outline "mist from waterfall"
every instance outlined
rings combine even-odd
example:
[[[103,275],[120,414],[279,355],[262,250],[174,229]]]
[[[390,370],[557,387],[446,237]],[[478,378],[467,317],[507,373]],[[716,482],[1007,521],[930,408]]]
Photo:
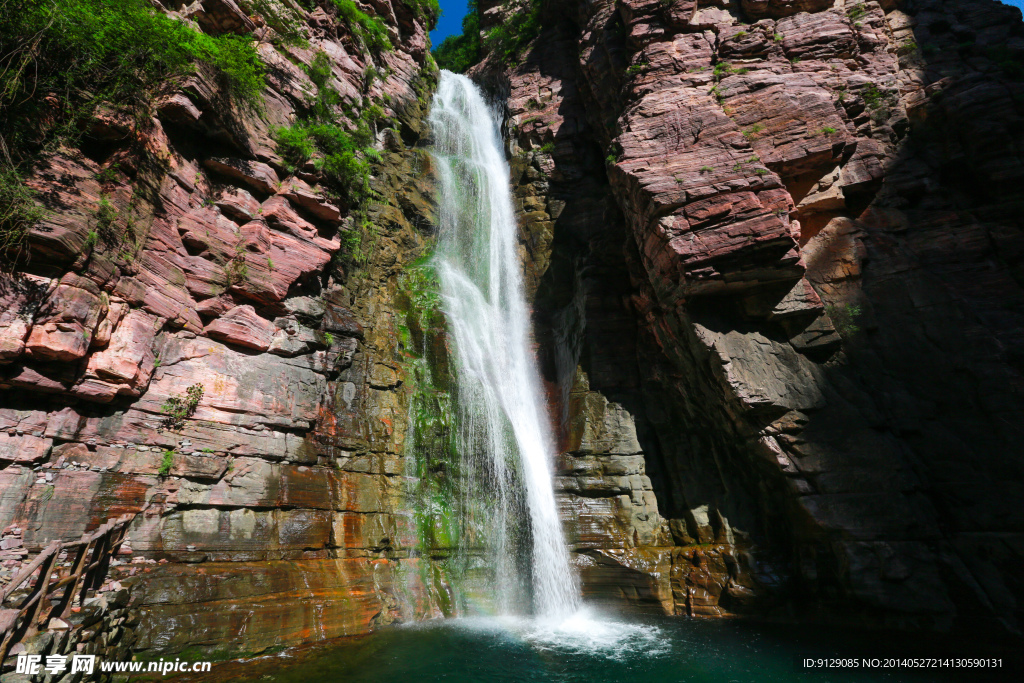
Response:
[[[464,76],[443,71],[430,115],[439,188],[439,235],[434,261],[456,360],[459,472],[464,488],[462,509],[477,532],[467,536],[478,541],[494,575],[493,586],[500,614],[530,613],[547,617],[566,617],[579,609],[579,587],[571,567],[554,496],[552,470],[554,448],[536,363],[530,347],[530,314],[525,299],[516,219],[510,188],[510,172],[503,151],[497,114],[485,101],[478,87]]]

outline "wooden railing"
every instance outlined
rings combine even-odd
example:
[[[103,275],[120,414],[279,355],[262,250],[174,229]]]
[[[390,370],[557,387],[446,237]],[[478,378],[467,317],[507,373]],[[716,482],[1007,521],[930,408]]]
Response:
[[[45,628],[51,618],[65,618],[71,610],[77,594],[83,602],[88,592],[99,588],[105,579],[112,556],[117,552],[135,515],[129,514],[109,521],[93,532],[74,542],[53,541],[5,587],[0,595],[0,663],[5,659],[13,645]],[[34,574],[36,578],[30,590],[17,607],[8,608],[4,604],[21,586],[32,579]],[[75,556],[70,566],[56,567],[60,553],[68,550],[68,557]]]

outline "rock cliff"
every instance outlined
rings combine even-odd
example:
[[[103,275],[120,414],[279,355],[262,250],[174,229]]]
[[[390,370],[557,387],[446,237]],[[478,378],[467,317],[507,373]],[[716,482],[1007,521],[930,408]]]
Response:
[[[542,32],[511,58],[496,47],[470,72],[507,101],[507,122],[528,276],[535,286],[538,339],[554,412],[563,427],[560,488],[579,563],[592,596],[695,616],[748,613],[907,627],[1021,630],[1021,575],[1021,355],[1024,339],[1020,211],[1023,26],[1020,11],[993,1],[598,0],[540,4]],[[483,32],[535,3],[480,2]]]
[[[691,616],[753,615],[920,628],[965,627],[1020,632],[1024,596],[1021,441],[1024,278],[1020,209],[1024,36],[1020,12],[991,0],[590,0],[540,3],[540,35],[508,54],[492,52],[471,73],[506,103],[509,150],[540,361],[560,442],[556,488],[585,593],[596,602]],[[26,181],[44,212],[26,233],[14,273],[0,275],[0,523],[32,553],[54,538],[75,539],[114,515],[139,513],[129,535],[131,553],[112,572],[131,592],[140,654],[180,652],[227,656],[366,631],[402,618],[452,612],[452,539],[445,464],[453,444],[447,339],[422,259],[430,250],[434,209],[425,115],[437,73],[427,50],[425,1],[373,0],[358,7],[380,20],[389,49],[372,45],[335,2],[160,1],[154,6],[208,36],[237,35],[253,41],[266,74],[258,108],[239,106],[215,72],[203,66],[155,94],[142,118],[106,106],[78,123],[82,136],[41,156]],[[359,128],[358,112],[377,109],[368,144],[353,157],[367,172],[358,193],[332,190],[320,147],[298,159],[283,130],[315,121],[323,104],[347,132]],[[484,32],[525,8],[480,0]],[[294,35],[270,19],[287,9]],[[442,502],[424,514],[423,497]]]
[[[133,119],[101,106],[76,142],[40,156],[27,181],[45,213],[27,230],[15,271],[0,278],[0,527],[20,528],[28,552],[56,538],[72,540],[120,513],[139,513],[129,535],[130,555],[111,572],[131,587],[141,653],[193,651],[228,655],[367,631],[375,625],[437,610],[410,550],[417,541],[401,465],[408,407],[397,283],[405,264],[421,256],[432,232],[433,193],[429,157],[419,146],[437,70],[427,53],[428,3],[380,0],[363,7],[386,27],[388,49],[370,49],[338,2],[182,2],[164,1],[156,9],[212,37],[232,32],[254,42],[266,76],[256,107],[240,107],[224,91],[224,81],[202,66],[150,101],[146,117]],[[325,100],[338,130],[355,130],[360,112],[379,108],[363,158],[368,168],[363,201],[328,187],[323,157],[296,164],[282,153],[282,129],[310,119],[312,110]],[[283,36],[279,17],[287,14],[293,35]]]

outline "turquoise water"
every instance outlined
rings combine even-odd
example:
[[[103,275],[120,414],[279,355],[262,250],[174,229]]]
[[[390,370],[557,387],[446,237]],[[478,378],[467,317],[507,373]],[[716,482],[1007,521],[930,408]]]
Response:
[[[630,622],[591,618],[553,628],[525,620],[490,618],[424,622],[390,629],[311,655],[292,665],[287,655],[263,659],[262,671],[273,670],[251,681],[294,683],[313,681],[357,683],[441,681],[453,683],[530,682],[585,683],[674,683],[678,682],[737,683],[777,681],[921,681],[1015,680],[1005,671],[934,670],[925,672],[837,669],[808,671],[800,663],[806,657],[945,656],[950,651],[928,639],[903,642],[899,636],[777,626],[753,626],[736,622],[661,618]]]

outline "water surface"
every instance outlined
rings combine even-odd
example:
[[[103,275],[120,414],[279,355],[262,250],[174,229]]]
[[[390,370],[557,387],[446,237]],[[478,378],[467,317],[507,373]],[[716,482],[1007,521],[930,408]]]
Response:
[[[587,610],[560,625],[540,620],[503,617],[420,622],[383,631],[332,648],[294,662],[290,654],[261,658],[264,670],[273,670],[250,680],[277,683],[321,682],[370,683],[397,681],[588,683],[749,683],[797,681],[919,681],[1014,680],[1009,671],[930,670],[925,672],[852,669],[806,670],[801,664],[803,658],[913,656],[942,656],[951,652],[929,636],[918,637],[782,625],[758,626],[734,621],[650,618],[639,621],[600,616]]]

